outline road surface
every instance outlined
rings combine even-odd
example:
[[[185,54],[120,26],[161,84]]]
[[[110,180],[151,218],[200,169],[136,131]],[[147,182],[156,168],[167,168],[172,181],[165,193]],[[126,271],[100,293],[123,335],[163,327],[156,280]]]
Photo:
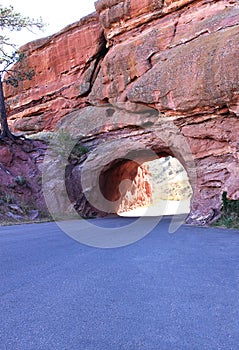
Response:
[[[55,223],[0,227],[0,296],[0,350],[159,350],[198,350],[239,349],[239,231],[233,231],[183,226],[174,234],[168,234],[169,218],[160,222],[156,228],[147,236],[134,244],[114,249],[100,249],[86,246],[75,241],[62,232]],[[106,221],[108,227],[125,223],[131,219],[116,218]]]

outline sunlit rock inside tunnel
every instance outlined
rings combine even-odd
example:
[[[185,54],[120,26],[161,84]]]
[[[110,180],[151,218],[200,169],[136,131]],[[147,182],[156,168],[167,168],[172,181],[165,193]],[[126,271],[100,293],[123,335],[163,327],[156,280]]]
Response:
[[[132,205],[132,198],[135,194],[136,190],[133,186],[128,186],[128,190],[122,189],[122,194],[124,194],[124,198],[118,211],[118,215],[123,216],[155,216],[166,215],[189,214],[190,210],[190,203],[193,191],[189,181],[187,173],[181,163],[176,158],[169,156],[167,156],[143,163],[140,169],[144,169],[145,175],[140,177],[145,179],[145,183],[141,179],[140,189],[137,191],[142,193],[140,198],[139,194],[136,201]],[[127,208],[131,200],[131,207]],[[133,183],[137,184],[137,178]],[[147,179],[144,177],[147,173]]]

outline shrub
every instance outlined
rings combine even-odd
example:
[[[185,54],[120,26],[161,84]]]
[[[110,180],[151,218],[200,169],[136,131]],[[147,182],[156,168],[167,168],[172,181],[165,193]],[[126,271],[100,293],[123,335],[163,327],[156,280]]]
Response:
[[[224,226],[228,228],[234,228],[239,229],[239,200],[231,200],[227,198],[227,192],[223,192],[222,199],[222,214],[221,216],[215,223],[216,226]]]

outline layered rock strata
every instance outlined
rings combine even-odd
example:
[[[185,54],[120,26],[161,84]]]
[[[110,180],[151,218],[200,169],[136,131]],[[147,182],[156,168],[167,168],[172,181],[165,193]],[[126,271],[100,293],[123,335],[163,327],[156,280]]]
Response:
[[[54,130],[57,123],[61,118],[75,109],[85,107],[87,103],[86,95],[90,92],[98,67],[105,52],[105,41],[100,23],[96,14],[93,14],[67,27],[62,31],[52,36],[26,44],[21,50],[25,53],[26,57],[17,67],[26,71],[30,68],[34,68],[35,76],[31,81],[26,80],[20,83],[18,87],[14,88],[7,86],[5,92],[7,99],[9,122],[15,132],[33,133],[45,130]]]
[[[132,186],[132,177],[127,173],[129,166],[116,169],[116,164],[137,152],[137,157],[129,160],[140,165],[151,158],[172,155],[179,159],[187,171],[193,190],[191,209],[188,222],[203,224],[212,221],[220,213],[222,192],[226,192],[230,199],[239,199],[238,164],[239,92],[239,52],[238,48],[239,30],[239,5],[237,0],[196,0],[159,1],[117,0],[98,0],[96,4],[96,13],[67,28],[54,36],[28,45],[23,48],[27,55],[24,66],[35,68],[35,76],[31,82],[25,82],[16,91],[9,87],[6,91],[10,124],[14,131],[35,132],[45,130],[54,130],[60,119],[59,127],[72,133],[86,143],[93,137],[96,142],[84,162],[71,167],[70,179],[78,168],[77,178],[81,176],[84,166],[89,177],[85,185],[86,196],[82,199],[76,189],[70,194],[82,211],[90,202],[97,209],[103,197],[95,195],[95,189],[101,181],[101,194],[112,203],[116,202],[118,197],[113,188],[108,188],[106,179],[113,179],[118,192],[121,180],[129,179]],[[109,141],[109,146],[98,151],[98,144],[106,145]],[[110,209],[98,208],[107,214],[115,206]],[[146,147],[150,152],[142,156]],[[101,180],[96,178],[92,173],[97,173]]]

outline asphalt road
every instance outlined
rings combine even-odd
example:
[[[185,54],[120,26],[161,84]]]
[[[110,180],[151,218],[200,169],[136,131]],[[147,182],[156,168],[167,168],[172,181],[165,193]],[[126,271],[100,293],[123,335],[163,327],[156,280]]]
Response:
[[[0,227],[0,296],[0,350],[7,350],[135,350],[190,350],[239,349],[239,232],[220,229],[211,229],[183,226],[174,234],[168,234],[169,219],[165,219],[147,236],[134,244],[125,247],[113,249],[99,249],[86,246],[75,241],[66,235],[53,223],[4,227]],[[127,222],[132,219],[111,219],[106,222],[108,227]]]

